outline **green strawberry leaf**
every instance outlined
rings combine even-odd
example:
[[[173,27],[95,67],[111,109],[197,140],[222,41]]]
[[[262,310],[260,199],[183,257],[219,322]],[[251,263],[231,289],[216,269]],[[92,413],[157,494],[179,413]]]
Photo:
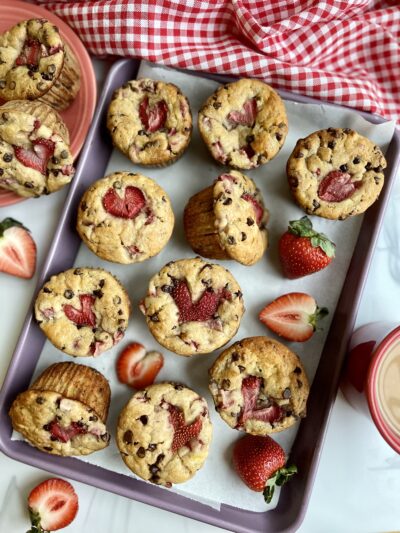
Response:
[[[320,247],[329,258],[333,258],[335,255],[335,245],[325,234],[316,232],[313,228],[312,223],[308,217],[305,216],[298,220],[288,222],[289,224],[288,231],[294,235],[300,237],[309,238],[312,246],[315,247]]]
[[[275,486],[281,486],[291,479],[291,477],[298,472],[296,465],[292,465],[288,467],[283,467],[277,470],[267,481],[265,487],[263,491],[264,499],[266,503],[270,503],[272,499],[274,492]]]
[[[10,228],[15,226],[20,227],[28,231],[29,231],[23,224],[16,220],[10,217],[9,217],[5,219],[0,223],[0,237],[3,237],[5,231]]]
[[[329,314],[329,310],[325,307],[321,308],[317,307],[315,313],[309,316],[309,324],[313,326],[313,327],[314,332],[317,328],[317,325],[319,321]]]

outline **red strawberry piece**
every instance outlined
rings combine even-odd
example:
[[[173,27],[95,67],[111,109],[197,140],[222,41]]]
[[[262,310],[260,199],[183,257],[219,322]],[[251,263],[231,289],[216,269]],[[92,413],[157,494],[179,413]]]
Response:
[[[165,125],[166,120],[168,112],[168,107],[164,99],[157,102],[152,106],[149,106],[149,100],[147,96],[139,103],[139,116],[142,123],[146,131],[153,133],[157,131]]]
[[[34,122],[34,129],[38,129],[41,125],[41,121],[38,119],[37,118]]]
[[[60,442],[66,443],[77,435],[82,434],[87,434],[88,432],[86,426],[77,422],[73,422],[67,427],[63,427],[55,420],[54,420],[45,427],[51,434],[54,439]]]
[[[136,389],[142,389],[150,385],[155,381],[156,377],[163,366],[164,359],[162,354],[154,351],[146,352],[144,346],[138,343],[134,342],[126,347],[121,353],[117,361],[116,368],[118,378],[120,382],[128,385]]]
[[[224,150],[220,141],[217,141],[212,144],[214,157],[219,161],[223,163],[225,163],[227,159],[227,156]]]
[[[284,416],[284,410],[279,405],[274,402],[269,402],[267,406],[256,407],[262,382],[262,378],[254,376],[248,376],[242,380],[241,390],[243,398],[243,406],[238,419],[237,428],[243,427],[243,426],[247,420],[258,420],[270,423],[279,421]]]
[[[221,174],[217,179],[218,181],[222,181],[226,180],[232,183],[237,183],[237,180],[232,175],[228,174]]]
[[[15,157],[25,166],[36,170],[40,172],[44,175],[46,174],[48,161],[54,153],[55,143],[49,139],[40,138],[33,141],[32,140],[33,150],[18,146],[14,146]]]
[[[170,293],[178,308],[179,312],[179,322],[181,323],[193,321],[204,322],[212,319],[216,312],[222,300],[230,300],[231,296],[230,292],[224,289],[216,292],[210,288],[206,289],[196,303],[193,303],[189,288],[186,281],[175,281]]]
[[[247,156],[249,158],[247,159],[252,159],[252,158],[255,154],[255,152],[250,144],[243,146],[241,150],[243,150]]]
[[[41,55],[41,46],[39,41],[35,39],[27,39],[24,44],[23,48],[20,55],[16,58],[15,64],[18,66],[24,65],[33,66],[37,66]]]
[[[260,225],[262,219],[264,214],[264,210],[262,206],[255,198],[255,197],[247,193],[246,193],[242,195],[243,199],[249,202],[253,205],[254,210],[257,224]]]
[[[21,223],[11,218],[6,218],[0,224],[0,271],[11,275],[27,279],[32,278],[35,272],[36,264],[36,245],[31,236],[28,229],[24,227]]]
[[[92,295],[88,294],[78,295],[81,305],[81,309],[77,309],[71,305],[67,304],[63,306],[63,310],[68,319],[75,323],[76,325],[94,327],[96,324],[96,316],[92,309],[95,299]]]
[[[330,241],[326,235],[317,232],[313,229],[312,224],[308,217],[304,216],[299,220],[290,222],[288,229],[281,237],[279,243],[279,253],[282,269],[285,276],[290,279],[293,279],[308,275],[323,269],[330,264],[335,255],[335,244]]]
[[[34,488],[29,494],[28,499],[29,512],[32,525],[32,529],[27,533],[44,533],[47,531],[54,531],[68,526],[74,519],[78,511],[78,497],[71,484],[63,479],[53,478],[45,481]]]
[[[329,313],[326,308],[319,308],[314,298],[305,293],[300,293],[294,292],[282,295],[266,306],[259,314],[259,318],[267,327],[280,336],[290,341],[303,342],[308,340],[313,334],[316,329],[318,321]]]
[[[231,124],[235,125],[242,125],[251,126],[254,122],[257,115],[257,101],[255,97],[246,101],[241,111],[233,111],[228,114],[227,119]]]
[[[137,216],[144,206],[146,201],[142,192],[139,188],[132,186],[125,187],[125,194],[123,198],[120,197],[114,188],[109,188],[102,200],[103,206],[107,212],[116,217],[129,219],[133,219]]]
[[[168,408],[169,414],[169,420],[173,427],[174,431],[173,441],[171,447],[172,453],[175,453],[184,446],[190,446],[190,441],[196,438],[200,434],[202,427],[202,419],[199,417],[189,425],[186,424],[182,410],[176,406],[169,404]]]
[[[263,492],[265,501],[269,504],[272,499],[275,485],[280,486],[287,482],[297,471],[297,467],[293,465],[286,468],[286,459],[285,452],[278,443],[268,436],[258,436],[247,434],[234,444],[232,461],[235,469],[241,479],[252,491]]]
[[[104,352],[106,347],[105,342],[101,341],[96,341],[92,342],[89,349],[89,353],[90,355],[97,356]]]
[[[318,196],[323,200],[329,202],[340,202],[350,197],[359,186],[360,186],[361,182],[351,181],[351,174],[337,170],[333,170],[320,182],[318,189]]]
[[[63,165],[61,169],[61,173],[64,175],[69,176],[72,174],[74,174],[75,170],[73,166],[74,165],[68,164],[70,165]]]

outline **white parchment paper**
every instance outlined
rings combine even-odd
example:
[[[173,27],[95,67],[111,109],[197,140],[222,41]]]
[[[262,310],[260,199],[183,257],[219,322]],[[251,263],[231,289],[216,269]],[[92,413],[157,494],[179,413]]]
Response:
[[[183,209],[189,197],[209,185],[223,170],[211,160],[197,130],[197,110],[217,86],[216,82],[143,62],[138,76],[173,82],[178,85],[190,100],[194,121],[194,133],[189,149],[176,164],[162,169],[148,169],[137,167],[115,149],[112,155],[106,174],[116,171],[132,171],[141,172],[157,181],[169,193],[176,218],[174,233],[167,247],[157,256],[143,263],[129,266],[118,265],[100,260],[82,244],[75,265],[101,267],[114,273],[127,288],[133,304],[133,313],[124,339],[118,346],[96,358],[79,358],[76,362],[89,365],[104,373],[111,385],[112,399],[108,424],[110,431],[114,435],[118,414],[132,394],[131,390],[117,381],[115,373],[115,361],[122,348],[130,342],[139,341],[149,350],[161,350],[165,357],[165,365],[159,375],[160,380],[178,380],[184,382],[207,399],[214,428],[214,434],[209,456],[205,465],[192,480],[169,489],[217,508],[224,503],[247,510],[264,512],[267,508],[261,495],[248,490],[233,471],[230,462],[232,445],[241,435],[226,425],[215,411],[208,387],[208,369],[220,351],[207,355],[200,355],[189,358],[181,357],[160,347],[148,331],[144,318],[138,308],[138,303],[145,294],[149,279],[169,261],[195,255],[185,242],[182,224]],[[342,221],[332,221],[317,217],[310,217],[316,229],[327,234],[337,245],[337,255],[331,265],[319,273],[297,280],[286,280],[280,271],[276,244],[290,221],[302,217],[305,213],[294,204],[289,191],[285,171],[286,162],[298,139],[320,129],[331,127],[350,127],[368,137],[385,151],[394,132],[394,121],[378,125],[370,124],[353,111],[348,109],[322,105],[299,104],[287,101],[286,105],[289,121],[289,133],[281,152],[274,160],[258,169],[244,172],[254,179],[261,190],[270,213],[270,248],[260,262],[248,268],[233,261],[223,263],[233,274],[242,288],[246,310],[239,331],[231,343],[247,336],[272,335],[258,320],[258,313],[267,303],[282,294],[294,291],[303,291],[313,295],[320,306],[328,307],[331,314],[320,323],[322,329],[307,343],[287,343],[301,358],[312,381],[352,254],[362,220],[361,216]],[[81,459],[85,461],[128,476],[133,476],[120,457],[113,437],[108,448]],[[35,372],[35,377],[53,362],[72,360],[46,341]],[[296,426],[280,434],[273,437],[289,452],[297,430]],[[279,495],[279,490],[268,508],[272,510],[276,506]],[[13,438],[22,438],[16,433]]]

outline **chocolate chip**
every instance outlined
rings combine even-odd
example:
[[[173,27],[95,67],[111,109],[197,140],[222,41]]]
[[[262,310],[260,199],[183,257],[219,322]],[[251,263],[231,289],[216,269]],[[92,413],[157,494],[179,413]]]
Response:
[[[0,80],[0,87],[1,89],[5,88],[6,84],[6,81],[4,80]]]
[[[355,157],[353,160],[353,164],[358,164],[360,163],[360,159],[359,157]]]
[[[149,480],[150,482],[157,483],[159,480],[160,479],[159,476],[155,475],[152,475],[150,479]]]
[[[159,318],[158,313],[154,313],[154,314],[150,316],[150,320],[153,322],[159,322]]]
[[[376,184],[380,184],[379,183],[381,180],[382,179],[378,176],[374,176],[374,180]]]
[[[59,159],[53,156],[52,159],[53,164],[58,165],[60,163]]]
[[[116,181],[113,183],[113,187],[116,189],[121,189],[122,185],[120,181]]]
[[[297,178],[293,176],[290,176],[289,179],[289,184],[291,188],[295,189],[297,188],[299,183]]]
[[[275,136],[278,141],[281,141],[282,139],[282,135],[280,133],[276,133]]]
[[[245,241],[247,238],[247,236],[245,232],[241,232],[241,241]]]
[[[24,185],[26,188],[33,189],[34,187],[34,185],[30,182],[25,182]]]
[[[133,434],[131,430],[127,430],[124,434],[123,437],[123,441],[127,444],[131,444],[133,439]]]
[[[284,389],[283,394],[283,398],[287,399],[291,398],[291,389],[287,387],[287,388]]]
[[[146,451],[144,447],[139,447],[136,453],[138,457],[143,458],[145,457]]]
[[[365,169],[368,170],[366,171],[371,170],[372,166],[371,162],[368,162],[365,167]]]
[[[87,209],[87,205],[86,202],[82,202],[80,207],[82,211],[85,211]]]
[[[64,293],[64,297],[67,299],[72,299],[74,296],[74,292],[72,290],[66,289]]]
[[[39,396],[36,399],[36,403],[40,405],[42,405],[45,401],[43,397]]]
[[[233,361],[234,362],[239,360],[239,354],[237,352],[233,352],[231,356],[231,361]]]
[[[383,168],[382,166],[378,166],[372,169],[376,172],[382,172]]]
[[[349,134],[352,130],[349,128],[344,128],[343,131],[344,133]]]
[[[120,308],[120,310],[118,310],[118,314],[120,317],[123,313],[123,312]]]
[[[314,199],[313,202],[313,206],[314,210],[316,210],[320,207],[320,203]]]
[[[343,172],[347,172],[348,170],[347,164],[344,164],[340,166],[339,169]]]
[[[139,130],[138,135],[139,135],[141,136],[146,135],[146,131],[142,129],[143,130]]]
[[[54,64],[50,64],[47,68],[48,72],[52,74],[56,71],[56,66]]]
[[[68,158],[69,155],[67,150],[63,150],[60,154],[60,156],[63,160],[64,159]]]
[[[149,465],[149,469],[150,471],[153,475],[158,473],[160,469],[159,468],[156,464],[151,464],[153,465]]]
[[[13,90],[15,89],[16,85],[17,84],[13,81],[12,80],[9,84],[10,89]]]
[[[297,383],[298,388],[302,388],[303,386],[302,380],[301,382],[298,378]]]
[[[42,79],[48,81],[52,81],[53,79],[53,78],[52,74],[46,73],[45,72],[41,73],[41,75]]]
[[[46,87],[46,84],[42,81],[38,83],[36,87],[39,91],[43,91]]]
[[[293,414],[291,410],[287,410],[285,413],[285,416],[288,417],[292,416],[292,414]]]
[[[255,140],[255,136],[253,135],[247,135],[246,137],[246,141],[249,145],[251,143]]]
[[[250,217],[248,217],[246,221],[248,226],[252,226],[254,224],[254,220]]]
[[[222,104],[219,102],[215,102],[211,105],[213,105],[214,109],[218,109],[220,108]]]
[[[3,156],[3,160],[6,162],[11,162],[13,158],[13,155],[10,153],[5,153]]]
[[[184,386],[183,388],[183,385],[179,384],[175,384],[174,386],[175,390],[183,390]]]
[[[51,429],[51,425],[50,424],[47,424],[43,425],[43,430],[48,431],[52,430]]]
[[[107,433],[102,434],[100,437],[104,442],[108,442],[110,439],[110,434],[106,432]]]
[[[148,449],[149,451],[153,451],[157,448],[157,444],[153,443],[151,443],[150,445],[149,443]]]
[[[52,440],[53,442],[58,441],[58,437],[51,435],[50,438],[51,442]]]
[[[89,421],[94,422],[98,421],[98,417],[95,415],[93,415],[89,417]]]
[[[327,145],[328,147],[328,148],[332,149],[335,148],[336,144],[336,141],[329,141]]]
[[[223,379],[221,384],[223,389],[229,389],[229,388],[231,384],[230,380],[228,379]]]
[[[140,418],[141,423],[144,425],[146,425],[148,422],[148,417],[146,415],[142,415]]]
[[[172,293],[174,289],[174,287],[170,285],[166,285],[166,284],[161,287],[161,290],[166,293]]]
[[[105,280],[103,279],[102,278],[99,282],[99,287],[102,288],[103,288],[105,284]]]
[[[4,174],[4,171],[1,167],[0,170],[0,176]]]
[[[82,275],[83,271],[82,273],[82,269],[78,268],[76,269],[75,269],[73,273],[75,274],[73,275]]]
[[[302,372],[301,368],[300,367],[296,367],[293,372],[296,374],[301,374]]]
[[[97,289],[93,291],[93,293],[96,297],[100,299],[102,298],[104,294],[102,290],[98,289]]]
[[[52,447],[48,446],[44,446],[43,449],[49,452],[50,452],[54,449]]]
[[[302,152],[298,152],[295,154],[295,158],[297,158],[295,159],[302,158],[304,157],[304,153]]]
[[[121,298],[118,296],[114,296],[113,301],[113,303],[117,305],[121,303]]]
[[[240,290],[235,293],[234,294],[239,298],[241,298],[243,294],[242,293]]]
[[[230,198],[226,198],[224,202],[223,201],[223,205],[228,205],[232,204],[232,199]]]
[[[165,457],[165,455],[161,453],[161,454],[158,455],[156,460],[156,464],[159,464]]]
[[[238,365],[238,368],[241,373],[243,373],[245,371],[245,367],[241,365]]]

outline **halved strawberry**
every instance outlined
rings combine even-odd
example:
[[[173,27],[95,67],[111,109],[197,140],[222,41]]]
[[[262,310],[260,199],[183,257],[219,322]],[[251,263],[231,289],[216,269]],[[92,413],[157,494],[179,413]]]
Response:
[[[33,141],[32,140],[33,150],[18,146],[14,146],[14,152],[16,157],[20,163],[27,167],[35,169],[44,175],[46,174],[48,161],[54,155],[55,143],[49,139],[40,138]]]
[[[202,419],[199,417],[189,425],[186,424],[183,411],[175,405],[169,404],[168,408],[169,414],[169,419],[173,427],[174,431],[173,441],[171,447],[172,453],[175,453],[184,446],[190,445],[190,441],[198,436],[202,428]]]
[[[139,213],[145,205],[146,201],[142,191],[138,188],[133,186],[127,186],[125,192],[123,199],[119,196],[114,188],[109,188],[102,199],[103,207],[107,212],[116,217],[128,219],[134,219]]]
[[[142,123],[147,132],[153,133],[157,131],[165,125],[166,120],[168,112],[168,107],[165,100],[161,100],[156,103],[150,107],[148,97],[146,96],[139,105],[139,116]]]
[[[309,339],[313,334],[316,329],[318,321],[329,313],[327,308],[319,308],[314,298],[305,293],[294,292],[282,295],[266,306],[259,314],[259,318],[267,327],[280,336],[290,341],[303,342]]]
[[[95,299],[93,295],[87,294],[80,294],[79,298],[81,305],[81,309],[77,309],[71,305],[67,304],[63,306],[63,310],[68,319],[74,323],[79,326],[85,326],[94,327],[96,324],[96,316],[92,309]]]
[[[37,66],[41,55],[41,46],[40,42],[36,39],[27,39],[24,44],[23,48],[20,55],[17,58],[15,62],[17,66],[28,65]]]
[[[157,375],[163,366],[164,362],[164,358],[161,353],[154,351],[147,352],[142,344],[134,342],[126,347],[121,353],[116,364],[116,370],[119,381],[136,389],[141,389],[153,383]]]
[[[71,484],[63,479],[56,478],[52,478],[43,482],[34,488],[30,493],[28,497],[28,505],[32,528],[28,533],[44,533],[47,531],[54,531],[68,526],[74,519],[78,511],[78,497]]]
[[[87,434],[88,432],[87,427],[83,424],[72,422],[68,427],[64,427],[59,424],[56,420],[54,420],[48,425],[48,429],[54,439],[60,442],[66,443],[77,435],[82,434]]]
[[[257,103],[256,98],[251,98],[245,102],[241,111],[231,111],[228,115],[226,119],[234,125],[244,125],[251,126],[253,123],[257,115]]]
[[[352,181],[352,176],[347,172],[343,172],[339,170],[334,170],[327,174],[320,183],[318,189],[318,196],[323,200],[329,202],[340,202],[350,197],[362,183],[361,181]]]
[[[0,224],[0,271],[19,277],[29,279],[33,277],[36,266],[36,245],[31,236],[28,229],[24,227],[21,223],[11,218],[6,218]]]

